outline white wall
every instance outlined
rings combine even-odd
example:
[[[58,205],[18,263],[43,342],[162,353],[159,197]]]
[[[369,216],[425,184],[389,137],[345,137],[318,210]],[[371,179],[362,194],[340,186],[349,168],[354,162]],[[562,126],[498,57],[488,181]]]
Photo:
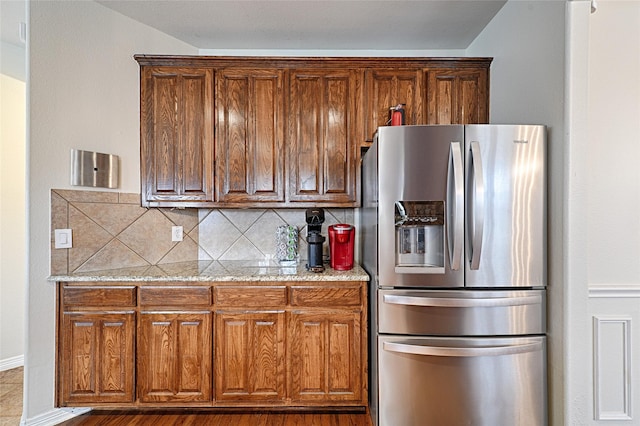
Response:
[[[589,181],[588,220],[589,232],[588,259],[589,284],[605,285],[640,284],[640,170],[640,1],[626,1],[599,0],[597,11],[591,16],[589,40],[589,107],[588,111],[589,127],[588,153]]]
[[[640,424],[640,214],[640,168],[638,164],[640,157],[640,1],[599,0],[596,12],[590,16],[588,36],[588,106],[587,113],[588,133],[584,162],[587,170],[586,227],[586,260],[584,267],[589,290],[588,316],[586,320],[590,327],[589,339],[579,349],[593,355],[593,373],[589,381],[588,414],[593,425],[616,424]]]
[[[23,365],[24,347],[25,298],[26,276],[26,141],[26,87],[25,82],[2,73],[0,77],[0,241],[0,371]]]
[[[228,56],[263,56],[306,57],[462,57],[467,56],[465,49],[443,49],[421,50],[334,50],[312,49],[307,50],[303,49],[199,49],[199,55]]]
[[[589,407],[589,388],[592,364],[587,345],[590,327],[587,321],[587,306],[588,294],[585,263],[587,234],[586,219],[586,199],[588,170],[586,166],[586,150],[584,145],[588,135],[586,110],[588,102],[587,78],[588,74],[588,26],[590,10],[590,1],[569,1],[567,5],[567,21],[565,107],[566,138],[564,142],[565,148],[565,203],[562,258],[564,269],[563,279],[564,297],[562,308],[562,318],[555,318],[565,328],[562,337],[564,365],[556,381],[562,381],[564,394],[562,422],[558,421],[557,425],[586,425],[590,418]]]
[[[29,257],[27,347],[25,366],[25,399],[23,418],[34,424],[53,424],[56,413],[53,409],[54,397],[55,302],[54,285],[46,280],[49,275],[50,219],[50,188],[70,188],[69,151],[74,148],[118,154],[121,161],[121,192],[139,192],[139,68],[132,56],[137,53],[198,54],[195,48],[114,12],[94,2],[57,1],[53,2],[28,2],[28,102],[30,127],[28,136],[29,152]]]
[[[551,425],[562,425],[563,407],[564,329],[562,325],[564,292],[563,267],[563,208],[565,192],[563,186],[565,165],[564,154],[565,129],[564,125],[565,33],[565,2],[508,1],[467,50],[467,56],[492,56],[490,96],[491,103],[490,118],[491,123],[522,123],[543,124],[547,126],[548,144],[548,286],[548,292],[549,406]]]
[[[27,278],[26,227],[26,55],[24,44],[17,45],[12,43],[20,43],[17,37],[0,41],[0,372],[24,365],[25,299]],[[17,1],[5,2],[0,1],[0,14],[9,14],[24,13],[24,5]],[[3,28],[3,35],[9,33]],[[19,28],[12,28],[17,33]]]

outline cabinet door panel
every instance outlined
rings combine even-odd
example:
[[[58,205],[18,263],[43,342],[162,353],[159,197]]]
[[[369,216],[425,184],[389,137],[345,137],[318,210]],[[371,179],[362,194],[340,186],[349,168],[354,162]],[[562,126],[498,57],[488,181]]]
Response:
[[[295,311],[291,315],[290,327],[291,345],[291,397],[293,401],[319,402],[324,401],[360,401],[362,393],[362,359],[360,326],[361,312],[318,312],[310,313]]]
[[[322,117],[321,111],[322,107],[320,103],[322,98],[323,82],[322,78],[318,76],[313,77],[295,76],[292,100],[292,107],[294,115],[293,122],[296,127],[296,133],[292,137],[292,145],[295,149],[290,158],[293,167],[292,171],[295,175],[292,184],[295,191],[295,196],[301,196],[305,194],[311,194],[318,195],[322,193],[320,173],[322,169],[321,163],[323,156],[321,152],[323,148],[321,135]]]
[[[204,73],[195,75],[183,75],[183,92],[182,96],[183,102],[182,114],[178,117],[182,120],[180,127],[182,131],[180,143],[181,151],[179,153],[181,162],[183,166],[181,175],[183,195],[193,194],[197,196],[206,194],[207,189],[206,185],[208,177],[205,173],[213,173],[210,154],[206,152],[206,145],[212,143],[212,122],[208,120],[209,116],[205,112],[211,110],[211,105],[206,104],[212,102],[210,91],[212,82]],[[209,161],[205,165],[205,160]]]
[[[480,94],[481,89],[477,75],[460,76],[460,91],[459,95],[460,107],[460,122],[466,124],[474,124],[482,122],[485,113],[480,111],[484,108],[481,104],[481,96],[485,96]]]
[[[428,124],[475,124],[488,123],[488,73],[486,69],[476,70],[433,70],[428,72],[428,89],[427,93],[428,103]]]
[[[435,80],[435,84],[430,86],[434,89],[430,93],[434,95],[436,100],[435,103],[438,107],[434,107],[435,113],[435,123],[430,124],[452,124],[456,122],[458,118],[453,114],[457,105],[454,95],[454,78],[447,76],[444,77],[440,77]],[[430,118],[433,116],[430,113]]]
[[[349,104],[350,80],[345,77],[327,79],[326,86],[326,100],[327,108],[324,127],[325,133],[326,155],[324,160],[325,192],[330,193],[344,194],[349,192],[350,177],[348,168],[350,161],[350,147],[351,141],[349,131]]]
[[[356,179],[355,168],[356,149],[358,145],[355,140],[355,101],[358,100],[356,74],[351,72],[322,70],[317,72],[311,71],[293,71],[291,78],[291,106],[290,117],[291,123],[289,165],[289,201],[310,201],[354,204],[356,200]]]
[[[134,324],[135,317],[133,312],[112,314],[75,312],[63,314],[62,321],[61,352],[61,370],[59,375],[61,382],[61,405],[71,405],[75,403],[133,402],[134,396]]]
[[[424,124],[424,74],[421,68],[413,70],[372,70],[367,72],[367,94],[368,104],[365,128],[365,138],[371,140],[378,127],[388,125],[390,108],[399,104],[405,104],[405,124]]]
[[[219,201],[226,202],[276,201],[284,201],[283,141],[284,137],[284,122],[283,73],[279,70],[255,70],[229,69],[219,72],[217,79],[217,89],[218,131],[217,136]]]
[[[179,76],[175,74],[154,75],[149,81],[152,107],[153,112],[149,117],[152,121],[149,129],[152,133],[149,141],[151,151],[146,159],[150,161],[150,172],[154,179],[154,187],[148,188],[155,194],[165,194],[178,195],[180,191],[177,180],[177,163],[176,152],[179,148],[177,105],[179,93]],[[154,121],[153,117],[160,117]]]
[[[154,313],[144,312],[140,314],[138,340],[138,388],[140,402],[185,401],[210,401],[211,395],[211,312],[183,313]]]
[[[285,395],[285,360],[284,339],[285,325],[284,312],[253,312],[247,313],[217,312],[216,316],[215,359],[215,373],[216,401],[253,401],[257,400],[283,402]]]
[[[213,201],[213,69],[159,67],[151,67],[141,69],[141,165],[142,203],[182,201],[199,202]]]

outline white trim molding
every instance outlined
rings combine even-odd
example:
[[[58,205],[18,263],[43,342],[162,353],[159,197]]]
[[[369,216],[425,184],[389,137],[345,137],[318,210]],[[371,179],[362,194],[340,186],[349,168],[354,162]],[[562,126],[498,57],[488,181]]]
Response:
[[[607,284],[603,285],[589,285],[589,298],[640,298],[640,284]]]
[[[24,366],[24,355],[20,355],[18,356],[17,356],[0,360],[0,371],[4,371]]]
[[[58,409],[54,409],[35,417],[24,420],[24,414],[20,424],[22,426],[46,426],[55,425],[86,413],[92,410],[91,408],[60,408]]]
[[[593,316],[593,380],[594,416],[595,420],[632,420],[631,356],[631,326],[632,318],[625,316],[606,316]]]

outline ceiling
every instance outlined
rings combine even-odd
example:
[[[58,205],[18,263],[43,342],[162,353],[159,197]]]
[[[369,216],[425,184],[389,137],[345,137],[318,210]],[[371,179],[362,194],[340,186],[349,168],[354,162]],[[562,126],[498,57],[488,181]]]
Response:
[[[392,50],[466,49],[507,0],[316,0],[281,1],[273,0],[97,0],[101,5],[161,31],[200,49],[253,49]],[[18,28],[19,22],[24,20],[24,0],[0,0],[2,40],[19,45]]]

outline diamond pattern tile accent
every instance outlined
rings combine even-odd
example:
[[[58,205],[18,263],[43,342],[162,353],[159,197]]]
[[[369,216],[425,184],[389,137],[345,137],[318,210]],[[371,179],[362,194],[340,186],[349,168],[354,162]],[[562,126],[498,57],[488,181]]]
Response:
[[[220,209],[219,212],[225,216],[239,231],[243,233],[249,229],[266,211],[262,209]]]
[[[245,237],[263,254],[271,257],[275,257],[276,239],[276,230],[278,226],[286,224],[274,211],[267,211],[257,220],[253,224],[245,233]],[[238,259],[240,260],[251,259],[246,257],[243,259]]]
[[[198,246],[189,236],[185,236],[182,242],[174,243],[174,247],[157,263],[160,264],[192,261],[197,258],[198,254]]]
[[[110,204],[108,208],[105,208],[105,205],[100,203],[72,203],[73,206],[84,213],[113,236],[117,235],[129,226],[142,215],[146,212],[146,209],[132,204]]]
[[[217,259],[222,260],[236,260],[259,259],[264,257],[264,253],[263,253],[244,236],[242,236],[233,243],[234,244]]]
[[[73,271],[90,258],[112,240],[113,236],[106,231],[87,216],[71,204],[69,206],[69,221],[68,225],[72,232],[72,241],[73,247],[69,250],[69,269]]]
[[[200,222],[199,229],[199,246],[213,259],[217,259],[221,257],[242,234],[228,219],[217,210],[213,210]]]
[[[173,223],[178,226],[183,226],[183,230],[185,234],[191,232],[198,224],[198,211],[195,209],[181,209],[177,210],[171,209],[162,209],[161,212]]]
[[[298,227],[299,231],[303,230],[306,226],[306,222],[305,213],[306,209],[279,209],[274,211],[275,213],[282,218],[282,219],[287,225],[296,226]]]
[[[334,220],[335,218],[336,223],[344,223],[347,221],[346,216],[346,209],[327,209],[326,208],[325,213],[332,216],[332,220]]]
[[[171,228],[174,224],[156,209],[149,209],[146,213],[123,231],[117,238],[132,250],[146,260],[150,264],[156,264],[176,243],[171,241]]]
[[[69,249],[54,249],[54,229],[68,229],[68,203],[60,196],[52,191],[51,196],[51,251],[50,268],[52,274],[66,273],[68,269],[68,265]]]
[[[51,191],[56,193],[69,202],[83,202],[106,203],[118,203],[119,195],[115,192],[94,191],[74,190],[68,190],[54,189]]]
[[[302,261],[307,257],[305,209],[178,209],[142,208],[139,203],[140,195],[113,192],[64,190],[53,189],[51,193],[51,274],[62,275],[67,273],[129,268],[152,268],[154,264],[166,268],[178,263],[198,260],[206,263],[215,260],[244,260],[251,261],[273,259],[275,252],[275,236],[277,226],[284,224],[298,226],[300,234],[299,254]],[[353,223],[354,209],[325,209],[324,235],[328,226],[335,223]],[[53,249],[53,229],[72,228],[74,248],[68,249]],[[172,225],[184,226],[184,240],[180,243],[171,241],[170,232]]]
[[[114,239],[99,251],[80,267],[75,272],[87,272],[105,270],[116,268],[127,268],[145,266],[150,264],[118,240]]]

